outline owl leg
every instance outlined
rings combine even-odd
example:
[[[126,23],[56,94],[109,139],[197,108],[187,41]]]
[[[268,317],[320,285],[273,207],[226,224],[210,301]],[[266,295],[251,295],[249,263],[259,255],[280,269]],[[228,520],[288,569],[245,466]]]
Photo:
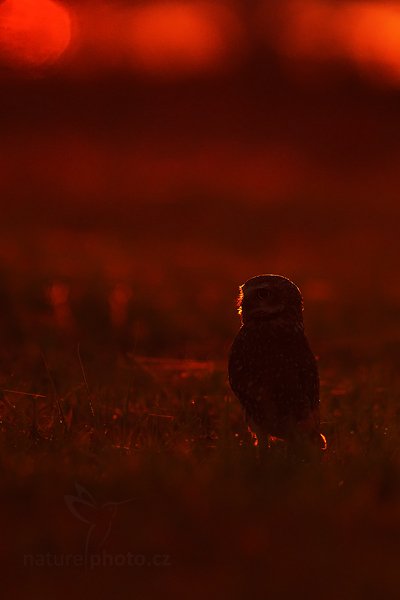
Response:
[[[321,451],[326,450],[327,444],[326,438],[320,433],[320,418],[319,407],[316,407],[306,418],[296,424],[291,433],[290,439],[288,440],[291,450],[298,452],[299,456],[304,458],[308,462],[309,460],[320,459],[321,455]]]
[[[288,459],[301,463],[309,463],[318,462],[321,460],[322,452],[325,448],[326,441],[325,440],[318,431],[306,432],[297,432],[293,435],[287,437],[287,451]]]
[[[270,466],[272,468],[281,461],[285,461],[286,452],[285,441],[272,435],[266,431],[266,429],[254,423],[252,419],[247,418],[248,430],[251,436],[253,444],[257,449],[257,457],[263,467],[267,467]]]

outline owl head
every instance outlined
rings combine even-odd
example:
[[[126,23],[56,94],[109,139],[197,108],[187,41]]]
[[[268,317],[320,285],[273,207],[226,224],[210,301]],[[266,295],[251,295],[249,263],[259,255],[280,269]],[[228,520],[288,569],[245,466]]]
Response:
[[[286,323],[299,325],[303,325],[303,301],[301,293],[298,287],[288,279],[282,276],[276,275],[260,275],[250,279],[240,286],[240,291],[237,304],[239,313],[244,324],[252,320],[267,320],[271,321],[278,320]]]

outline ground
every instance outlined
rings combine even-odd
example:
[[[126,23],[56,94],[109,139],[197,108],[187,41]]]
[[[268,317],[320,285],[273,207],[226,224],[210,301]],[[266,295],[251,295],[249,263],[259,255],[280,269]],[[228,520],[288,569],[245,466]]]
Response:
[[[209,201],[206,212],[194,204],[186,215],[181,204],[141,209],[128,226],[96,224],[92,229],[24,228],[3,237],[2,311],[3,319],[0,479],[3,520],[1,554],[4,580],[17,598],[83,595],[152,598],[157,595],[243,598],[247,595],[316,598],[397,598],[398,585],[398,549],[400,530],[400,403],[398,285],[393,276],[398,241],[378,207],[372,215],[359,215],[355,206],[342,220],[340,210],[310,202],[297,207],[258,206],[243,214],[239,227],[236,223],[240,207]],[[329,444],[319,460],[304,464],[287,460],[279,443],[265,463],[245,426],[241,408],[229,389],[226,370],[227,352],[239,323],[235,310],[236,285],[260,272],[276,272],[293,278],[304,291],[306,328],[320,368],[322,427]],[[154,210],[159,218],[151,220],[148,210]]]

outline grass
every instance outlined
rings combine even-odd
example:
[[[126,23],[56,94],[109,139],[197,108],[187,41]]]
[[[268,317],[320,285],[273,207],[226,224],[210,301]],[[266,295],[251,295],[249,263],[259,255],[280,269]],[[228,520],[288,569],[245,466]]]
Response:
[[[4,268],[0,278],[0,327],[2,334],[0,381],[0,402],[0,494],[3,519],[0,549],[4,588],[10,587],[15,598],[91,597],[156,598],[160,596],[202,598],[290,597],[339,599],[398,598],[400,525],[400,401],[398,287],[394,272],[398,240],[379,223],[367,229],[357,213],[342,227],[338,214],[332,229],[315,204],[304,217],[304,234],[296,233],[298,213],[285,222],[287,209],[248,214],[240,232],[221,202],[201,228],[183,213],[178,236],[166,209],[163,220],[152,219],[160,230],[145,231],[139,215],[128,232],[59,234],[54,231],[37,239],[26,229],[2,250]],[[306,329],[320,362],[322,423],[329,444],[320,461],[307,464],[290,464],[277,446],[264,464],[245,426],[241,409],[227,386],[226,356],[238,323],[233,304],[238,282],[265,270],[286,274],[301,285],[305,298]],[[110,298],[122,299],[123,324],[109,316]],[[245,235],[242,247],[238,247],[238,236],[255,226],[256,236]],[[80,510],[72,512],[65,497],[72,497]],[[36,252],[21,254],[26,241]],[[76,555],[79,565],[65,564]]]
[[[245,428],[241,410],[228,389],[223,362],[134,358],[112,364],[113,384],[85,384],[83,374],[78,382],[79,365],[71,363],[68,381],[77,381],[64,395],[58,395],[50,361],[36,397],[4,391],[1,403],[1,478],[3,514],[7,515],[3,531],[3,564],[19,597],[28,597],[31,589],[39,589],[43,598],[55,591],[65,597],[78,583],[81,591],[90,585],[90,593],[134,590],[137,597],[155,597],[159,585],[175,596],[187,590],[195,597],[219,593],[240,599],[250,594],[337,598],[394,597],[398,579],[398,542],[400,530],[399,412],[400,378],[395,369],[389,374],[387,364],[369,366],[347,365],[342,375],[337,359],[321,366],[323,428],[329,440],[328,450],[313,464],[289,464],[278,450],[267,464],[260,462],[258,451]],[[83,555],[89,523],[105,523],[103,504],[131,500],[119,506],[103,549],[92,547],[90,556],[102,556],[100,565],[50,567],[47,561],[65,561],[67,555]],[[64,497],[77,494],[76,483],[93,496],[97,506],[86,524],[68,510]],[[147,566],[107,566],[105,561],[130,554]],[[20,382],[19,391],[33,389],[33,380]],[[4,389],[16,387],[12,377],[3,381]],[[64,423],[60,422],[57,399],[62,409]],[[151,564],[153,560],[165,561],[162,567]],[[26,567],[24,560],[36,561]]]

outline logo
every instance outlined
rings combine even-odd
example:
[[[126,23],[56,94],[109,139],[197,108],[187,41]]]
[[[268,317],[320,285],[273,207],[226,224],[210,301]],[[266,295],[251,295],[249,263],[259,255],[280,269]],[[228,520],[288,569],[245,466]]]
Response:
[[[70,495],[65,495],[64,498],[66,504],[71,513],[79,520],[83,522],[87,525],[87,531],[85,543],[85,565],[87,565],[88,557],[102,550],[110,535],[112,529],[112,525],[120,505],[131,503],[133,499],[116,502],[106,502],[102,504],[98,503],[90,492],[81,485],[75,482],[76,496]]]

